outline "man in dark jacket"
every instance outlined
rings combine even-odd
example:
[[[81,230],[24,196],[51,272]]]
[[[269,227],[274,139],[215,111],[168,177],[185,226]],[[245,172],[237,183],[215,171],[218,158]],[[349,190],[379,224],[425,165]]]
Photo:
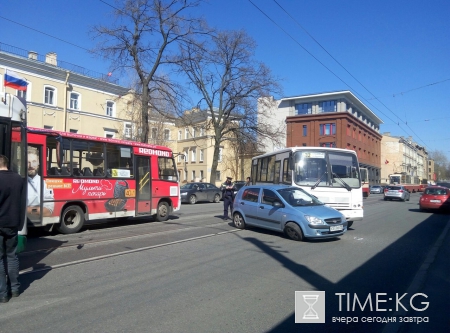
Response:
[[[222,186],[222,196],[224,203],[224,215],[223,219],[226,220],[230,219],[229,218],[228,213],[228,208],[229,208],[232,215],[233,207],[234,194],[235,188],[231,181],[232,181],[232,177],[227,177],[226,181]]]
[[[0,260],[0,303],[5,303],[9,301],[8,287],[6,275],[8,276],[9,284],[11,288],[11,297],[18,297],[20,293],[19,289],[20,285],[18,281],[19,273],[19,262],[16,254],[16,250],[18,242],[18,231],[23,228],[24,220],[24,213],[21,208],[23,185],[23,181],[20,175],[7,169],[8,163],[8,158],[0,154]]]

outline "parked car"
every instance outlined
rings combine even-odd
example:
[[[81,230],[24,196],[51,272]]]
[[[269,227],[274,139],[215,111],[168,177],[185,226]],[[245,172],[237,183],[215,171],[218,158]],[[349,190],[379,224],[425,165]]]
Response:
[[[385,201],[390,200],[397,199],[401,201],[409,201],[410,199],[410,194],[408,190],[404,187],[400,185],[393,185],[389,186],[386,186],[384,190],[384,199]]]
[[[206,201],[219,203],[222,195],[220,189],[214,185],[210,183],[198,182],[194,182],[185,184],[180,187],[181,199],[181,203],[187,203],[194,204],[200,201]]]
[[[234,194],[236,197],[237,192],[245,185],[245,181],[235,181],[233,184],[233,185],[235,188]]]
[[[238,228],[243,229],[248,225],[255,226],[285,233],[290,238],[297,241],[303,240],[305,238],[327,238],[336,237],[344,234],[347,230],[347,222],[345,216],[341,213],[333,208],[327,206],[316,198],[300,188],[284,185],[253,185],[242,188],[238,193],[234,201],[233,218],[234,225]]]
[[[382,186],[374,185],[370,187],[370,193],[377,194],[382,194],[384,189]]]
[[[442,186],[428,186],[424,191],[421,196],[419,202],[419,206],[421,210],[436,209],[441,209],[450,210],[450,189]]]

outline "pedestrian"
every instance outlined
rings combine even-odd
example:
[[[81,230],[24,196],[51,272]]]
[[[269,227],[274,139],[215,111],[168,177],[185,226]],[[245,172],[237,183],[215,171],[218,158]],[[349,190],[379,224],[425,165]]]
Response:
[[[0,155],[0,260],[0,303],[5,303],[9,301],[8,284],[10,288],[11,297],[18,297],[20,294],[20,284],[18,280],[19,274],[19,262],[16,253],[18,242],[18,231],[22,229],[24,224],[25,218],[24,212],[21,208],[23,188],[24,183],[20,175],[12,171],[8,170],[8,160],[6,156]]]
[[[227,177],[225,182],[222,187],[222,196],[224,204],[224,215],[223,220],[227,220],[229,219],[228,210],[229,208],[232,215],[233,207],[234,194],[235,188],[231,181],[232,181],[232,177]]]
[[[247,176],[246,181],[244,186],[250,186],[251,184],[251,179],[252,178],[248,177]]]

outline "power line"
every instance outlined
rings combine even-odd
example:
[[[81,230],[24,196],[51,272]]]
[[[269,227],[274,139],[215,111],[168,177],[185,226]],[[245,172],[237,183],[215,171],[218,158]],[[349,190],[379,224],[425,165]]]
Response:
[[[342,82],[355,92],[358,92],[348,84],[341,78],[327,67],[293,37],[284,29],[270,17],[262,10],[250,0],[247,0],[256,8],[274,24],[288,36],[297,44],[318,62],[325,68],[329,71]],[[293,20],[322,48],[325,52],[355,80],[368,92],[374,97],[377,97],[355,77],[338,61],[310,34],[305,29],[275,0],[273,1]],[[378,100],[382,105],[401,121],[413,132],[416,137],[426,145],[422,139],[411,129],[411,127],[400,118],[389,108],[385,104]],[[383,112],[374,106],[376,109],[391,121],[399,126],[405,133],[409,135],[410,134],[401,127],[399,122],[396,122],[389,117]],[[361,97],[366,101],[373,106],[373,104],[369,102],[365,98]]]

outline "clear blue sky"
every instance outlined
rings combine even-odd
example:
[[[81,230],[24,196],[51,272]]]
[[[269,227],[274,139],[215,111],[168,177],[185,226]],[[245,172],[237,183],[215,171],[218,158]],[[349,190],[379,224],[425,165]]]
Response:
[[[373,1],[349,0],[340,1],[330,0],[301,1],[295,0],[211,0],[198,10],[210,24],[222,29],[244,29],[257,43],[256,58],[270,67],[274,75],[282,79],[283,95],[279,97],[340,90],[350,90],[362,100],[384,123],[381,127],[381,132],[389,132],[393,135],[412,136],[414,140],[429,150],[441,150],[450,159],[450,0],[419,1],[415,0],[383,0]],[[99,72],[108,73],[108,64],[93,57],[81,48],[90,49],[96,44],[87,33],[94,24],[108,24],[112,8],[97,0],[59,1],[12,0],[0,2],[0,42],[42,54],[55,51],[60,59]],[[313,36],[345,69],[336,63],[307,33]],[[13,23],[4,19],[10,19],[23,25]],[[114,0],[104,0],[113,5]]]

